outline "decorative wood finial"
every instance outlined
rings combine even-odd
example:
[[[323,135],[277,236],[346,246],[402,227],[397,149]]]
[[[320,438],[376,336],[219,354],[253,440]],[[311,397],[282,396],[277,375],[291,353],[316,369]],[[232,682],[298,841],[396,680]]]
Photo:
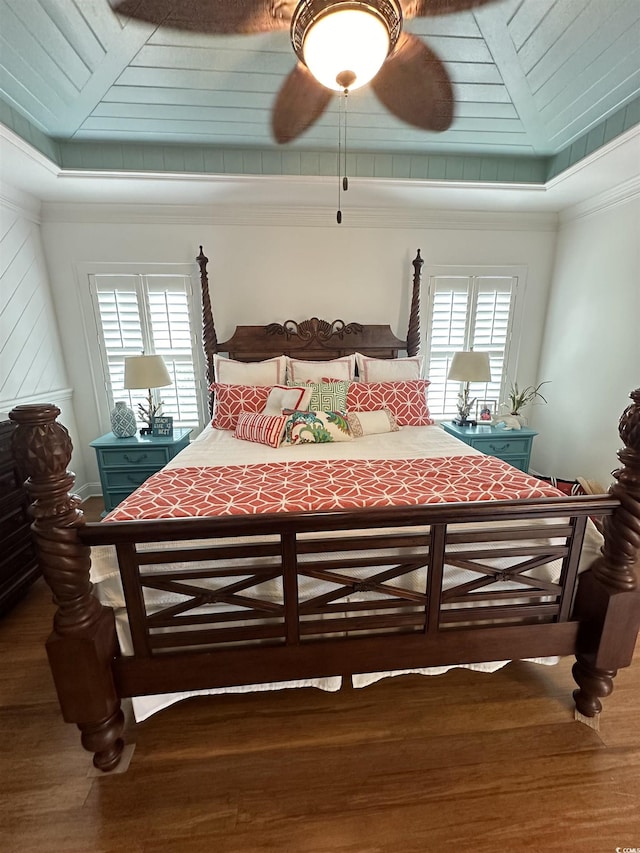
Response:
[[[214,355],[218,350],[218,344],[210,298],[208,277],[207,270],[208,258],[204,255],[202,246],[200,246],[200,252],[196,259],[200,268],[200,273],[202,308],[203,334],[203,344],[207,366],[207,374],[208,386],[214,381]]]
[[[407,355],[412,356],[419,354],[421,346],[420,323],[420,305],[421,273],[422,267],[424,262],[418,248],[416,257],[412,262],[414,269],[413,286],[408,330],[407,337]]]

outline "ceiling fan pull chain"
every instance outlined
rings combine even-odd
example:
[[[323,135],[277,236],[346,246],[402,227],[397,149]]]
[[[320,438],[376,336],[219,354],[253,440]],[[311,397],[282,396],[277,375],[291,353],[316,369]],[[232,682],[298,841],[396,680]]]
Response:
[[[347,132],[348,110],[348,90],[346,87],[344,90],[344,136],[343,157],[344,167],[343,172],[342,187],[344,191],[348,191],[347,162]]]
[[[341,96],[339,100],[338,119],[338,138],[337,161],[338,193],[338,208],[336,216],[338,225],[342,223],[341,198],[341,150],[342,128],[342,100]]]
[[[347,104],[348,90],[345,86],[339,104],[338,143],[338,203],[337,220],[338,224],[342,224],[341,197],[341,190],[347,191],[349,186],[346,173],[347,169]],[[342,113],[344,109],[344,125],[342,121]],[[343,126],[344,128],[344,144],[342,144],[343,136]],[[342,156],[342,149],[345,150]]]

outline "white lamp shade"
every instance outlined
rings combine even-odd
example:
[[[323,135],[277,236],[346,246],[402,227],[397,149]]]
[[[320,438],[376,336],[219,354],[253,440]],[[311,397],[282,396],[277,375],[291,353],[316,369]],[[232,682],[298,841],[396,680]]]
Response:
[[[129,389],[148,389],[168,386],[172,384],[172,381],[162,357],[158,355],[141,355],[137,356],[125,357],[125,365],[124,388]]]
[[[455,380],[467,382],[487,382],[491,381],[491,376],[489,356],[487,352],[464,351],[454,353],[448,374],[448,380]]]
[[[377,16],[364,10],[344,9],[333,12],[322,17],[310,27],[304,38],[303,51],[305,63],[316,79],[327,88],[341,91],[346,87],[336,81],[342,72],[353,72],[355,80],[347,86],[351,91],[364,85],[374,77],[384,62],[390,49],[389,31]]]

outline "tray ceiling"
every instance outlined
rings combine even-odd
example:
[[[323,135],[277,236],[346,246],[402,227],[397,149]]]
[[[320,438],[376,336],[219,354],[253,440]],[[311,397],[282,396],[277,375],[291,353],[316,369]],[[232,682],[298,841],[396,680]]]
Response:
[[[327,170],[334,168],[338,128],[338,101],[303,137],[287,146],[276,146],[270,135],[270,107],[283,80],[296,62],[286,31],[255,35],[209,36],[155,27],[117,17],[106,0],[0,0],[0,121],[63,166],[77,153],[82,168],[125,167],[134,161],[159,171],[169,170],[166,159],[151,152],[182,149],[182,171],[202,171],[203,151],[259,151],[262,174],[278,172],[269,166],[269,154],[285,150],[331,156]],[[371,171],[388,157],[464,158],[520,159],[544,165],[545,174],[534,168],[529,180],[539,180],[568,165],[640,121],[640,2],[636,0],[501,0],[472,12],[406,21],[406,29],[424,38],[445,62],[454,83],[457,106],[453,127],[441,134],[418,131],[400,123],[365,88],[349,96],[348,150],[373,157]],[[307,175],[321,161],[308,158]],[[114,147],[127,153],[113,160]]]

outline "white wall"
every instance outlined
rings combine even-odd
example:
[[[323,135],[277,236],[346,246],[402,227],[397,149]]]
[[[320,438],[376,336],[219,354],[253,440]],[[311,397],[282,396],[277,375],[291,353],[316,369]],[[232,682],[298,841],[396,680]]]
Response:
[[[43,236],[55,301],[59,312],[64,352],[71,382],[76,391],[75,407],[83,446],[109,429],[104,406],[96,405],[103,389],[93,387],[85,335],[94,334],[89,326],[84,332],[80,298],[87,282],[78,275],[78,265],[97,262],[187,263],[195,259],[201,243],[209,259],[210,287],[219,341],[231,336],[236,324],[299,321],[313,315],[329,320],[389,323],[396,334],[405,338],[415,254],[419,247],[426,264],[524,265],[528,269],[524,322],[518,375],[526,382],[535,380],[555,244],[555,217],[546,215],[425,213],[379,212],[373,210],[351,214],[351,220],[361,224],[337,226],[329,217],[320,219],[312,209],[266,211],[153,208],[101,205],[45,205],[43,212]],[[88,456],[88,476],[94,485],[99,481],[94,459]]]
[[[75,447],[71,467],[77,473],[80,486],[87,481],[81,442],[77,437],[73,398],[62,353],[57,322],[41,240],[38,200],[4,187],[0,199],[0,412],[7,413],[16,405],[35,403],[53,403],[61,409],[60,421],[69,429]]]
[[[640,198],[637,190],[610,206],[571,211],[561,224],[537,380],[552,380],[545,390],[550,405],[532,408],[531,426],[540,430],[532,462],[535,470],[568,479],[584,476],[608,486],[612,481],[610,473],[617,465],[616,451],[622,446],[617,431],[618,418],[627,404],[629,391],[640,386]]]

